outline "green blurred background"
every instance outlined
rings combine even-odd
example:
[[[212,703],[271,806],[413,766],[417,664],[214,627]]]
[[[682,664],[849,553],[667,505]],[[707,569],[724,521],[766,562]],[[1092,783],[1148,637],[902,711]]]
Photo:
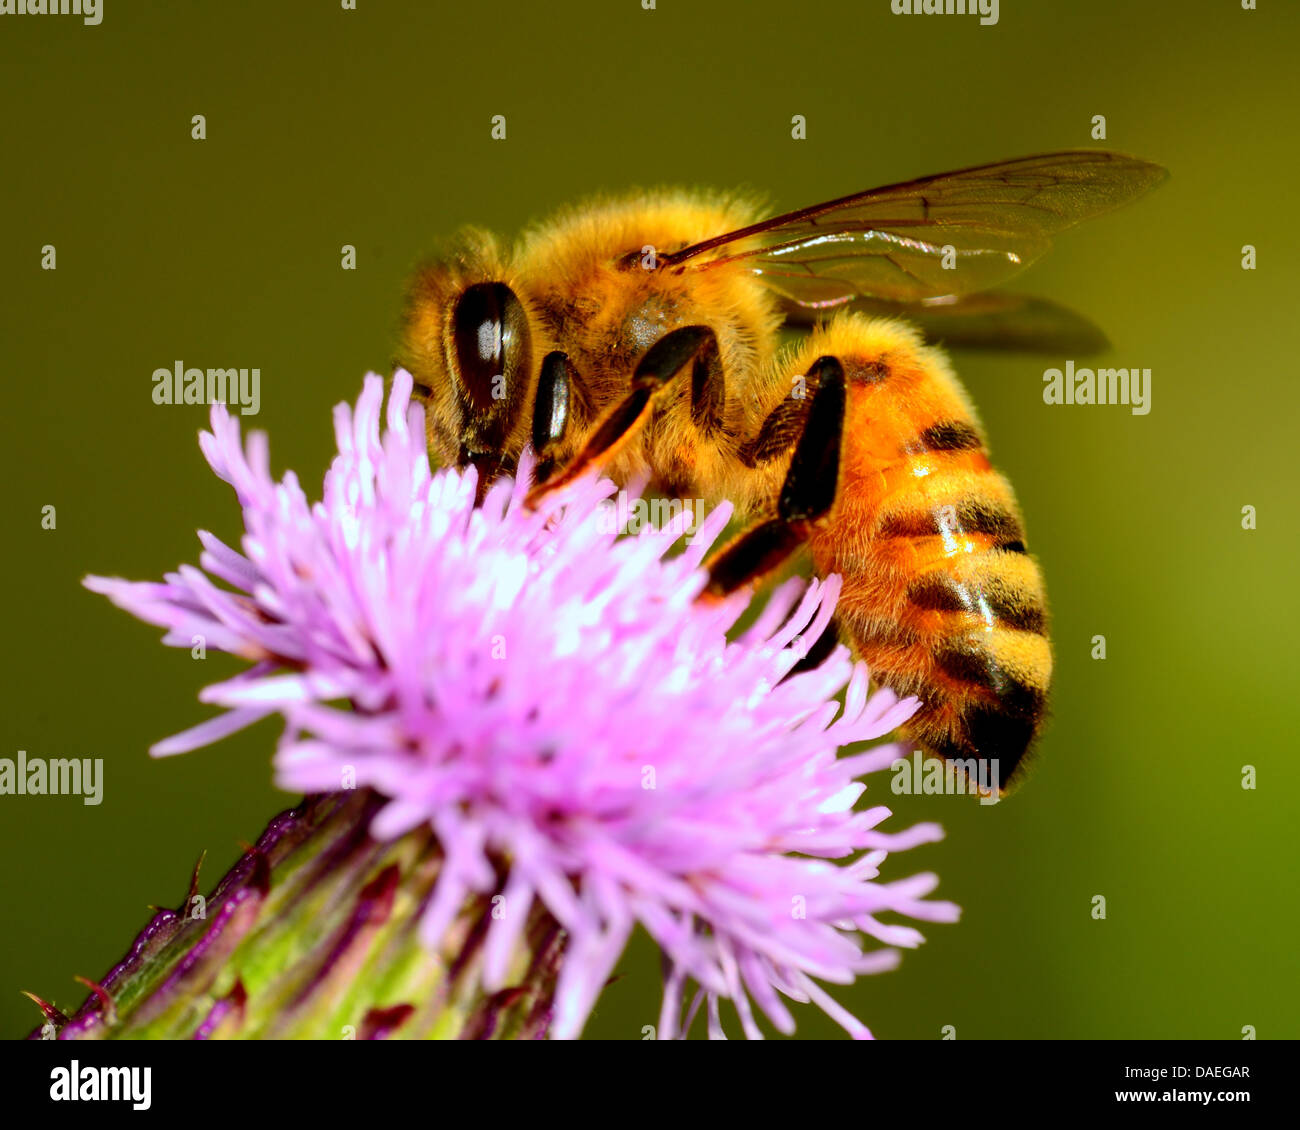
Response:
[[[18,1036],[39,1020],[20,988],[72,1007],[84,994],[71,975],[102,976],[148,918],[147,903],[179,904],[194,860],[207,848],[206,889],[290,799],[269,783],[273,722],[191,756],[154,763],[145,748],[207,715],[195,693],[237,666],[216,655],[199,664],[79,585],[88,571],[148,579],[197,556],[196,526],[238,537],[233,495],[208,472],[194,443],[207,409],[153,405],[151,374],[160,365],[257,366],[274,463],[317,485],[332,451],[331,405],[356,395],[364,371],[388,371],[404,275],[437,238],[470,221],[506,231],[590,191],[662,183],[755,187],[786,209],[920,174],[1092,142],[1092,115],[1107,116],[1107,146],[1166,163],[1173,178],[1140,204],[1071,233],[1017,285],[1088,313],[1116,343],[1108,363],[1153,369],[1152,412],[1043,405],[1041,370],[1064,359],[959,352],[955,357],[1021,499],[1053,600],[1058,669],[1054,716],[1035,774],[1011,801],[989,808],[962,797],[892,797],[900,818],[941,820],[947,841],[891,860],[889,875],[933,868],[965,913],[902,964],[839,995],[885,1037],[1086,1037],[1297,1037],[1296,741],[1291,727],[1296,633],[1295,347],[1298,7],[1264,0],[1256,13],[1231,0],[1145,5],[1004,0],[996,27],[965,17],[894,17],[886,0],[662,0],[649,12],[636,0],[399,4],[379,0],[148,5],[107,2],[100,27],[69,17],[0,17],[0,268],[3,279],[6,702],[0,756],[105,758],[105,803],[87,808],[76,797],[0,797],[0,1036]],[[649,943],[637,940],[588,1033],[634,1040],[656,1018],[660,973]],[[806,1007],[797,1015],[803,1037],[839,1031]],[[356,245],[358,270],[340,270],[341,245]],[[508,140],[490,140],[490,117],[507,116]],[[790,139],[791,115],[807,116],[807,141]],[[1258,270],[1240,269],[1245,243],[1258,246]],[[57,246],[57,271],[39,269],[45,243]],[[1258,789],[1242,790],[1242,765],[1257,766]],[[1106,635],[1106,661],[1089,658],[1093,635]],[[208,140],[191,140],[191,115],[202,113]],[[1240,528],[1245,504],[1258,508],[1258,530]],[[45,504],[57,506],[57,530],[40,529]],[[1090,916],[1096,894],[1109,901],[1106,921]]]

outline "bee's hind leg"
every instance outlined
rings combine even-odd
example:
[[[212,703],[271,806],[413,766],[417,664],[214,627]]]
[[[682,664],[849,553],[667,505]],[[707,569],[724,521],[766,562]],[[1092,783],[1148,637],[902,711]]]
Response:
[[[546,365],[534,415],[534,446],[543,460],[544,471],[526,498],[525,505],[532,507],[549,492],[562,488],[591,469],[609,465],[651,418],[656,395],[689,370],[692,382],[692,414],[697,427],[707,435],[721,427],[725,395],[725,388],[715,333],[708,326],[694,325],[672,330],[650,347],[640,360],[633,376],[631,391],[601,419],[584,446],[557,474],[549,475],[554,468],[545,466],[546,444],[558,441],[563,432],[563,421],[556,428],[551,407],[555,397],[548,391]]]
[[[826,355],[813,364],[808,375],[808,384],[813,390],[777,502],[776,515],[756,523],[713,554],[704,565],[710,577],[700,599],[718,599],[755,582],[778,567],[806,541],[814,523],[829,513],[838,492],[841,439],[845,416],[846,394],[844,372],[839,360]]]

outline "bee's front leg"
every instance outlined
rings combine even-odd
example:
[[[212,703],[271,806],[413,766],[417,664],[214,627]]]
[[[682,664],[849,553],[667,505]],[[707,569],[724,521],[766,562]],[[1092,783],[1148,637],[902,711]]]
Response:
[[[531,443],[537,458],[533,483],[540,484],[549,481],[561,459],[564,443],[572,425],[587,416],[586,400],[579,376],[567,354],[557,350],[548,354],[541,364],[531,427]]]
[[[585,444],[559,473],[535,484],[524,503],[533,508],[544,496],[569,484],[591,469],[605,467],[620,454],[651,418],[657,396],[689,370],[692,382],[692,418],[706,436],[721,427],[725,398],[725,385],[714,330],[701,324],[674,329],[656,342],[642,357],[633,375],[631,391],[599,420]],[[551,416],[541,419],[549,409],[539,395],[534,423],[535,447],[539,429],[550,443],[558,439],[563,429],[556,433]]]

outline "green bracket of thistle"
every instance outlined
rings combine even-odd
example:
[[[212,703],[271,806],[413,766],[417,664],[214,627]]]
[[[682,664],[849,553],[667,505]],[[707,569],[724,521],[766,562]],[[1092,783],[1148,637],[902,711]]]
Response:
[[[493,916],[494,899],[478,895],[467,901],[436,952],[420,941],[418,926],[443,861],[432,834],[423,828],[386,844],[370,838],[366,828],[384,801],[367,789],[308,797],[300,806],[280,814],[205,900],[197,895],[197,866],[181,911],[160,910],[106,977],[71,1016],[33,995],[47,1018],[32,1039],[334,1039],[539,1038],[546,1034],[564,935],[552,918],[534,907],[514,955],[507,989],[488,995],[480,987],[483,943]]]

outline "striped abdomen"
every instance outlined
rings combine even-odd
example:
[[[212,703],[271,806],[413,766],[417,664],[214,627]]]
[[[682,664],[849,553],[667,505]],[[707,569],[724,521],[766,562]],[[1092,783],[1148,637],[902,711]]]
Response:
[[[903,732],[949,760],[996,759],[995,780],[1004,788],[1036,736],[1043,719],[1052,663],[1041,574],[1026,549],[1020,513],[1008,482],[991,467],[969,404],[941,355],[895,324],[846,320],[833,326],[826,336],[857,340],[815,343],[816,351],[839,356],[847,377],[848,393],[838,500],[810,542],[819,573],[840,572],[845,582],[837,613],[843,638],[868,662],[874,679],[902,694],[916,694],[924,704]]]

